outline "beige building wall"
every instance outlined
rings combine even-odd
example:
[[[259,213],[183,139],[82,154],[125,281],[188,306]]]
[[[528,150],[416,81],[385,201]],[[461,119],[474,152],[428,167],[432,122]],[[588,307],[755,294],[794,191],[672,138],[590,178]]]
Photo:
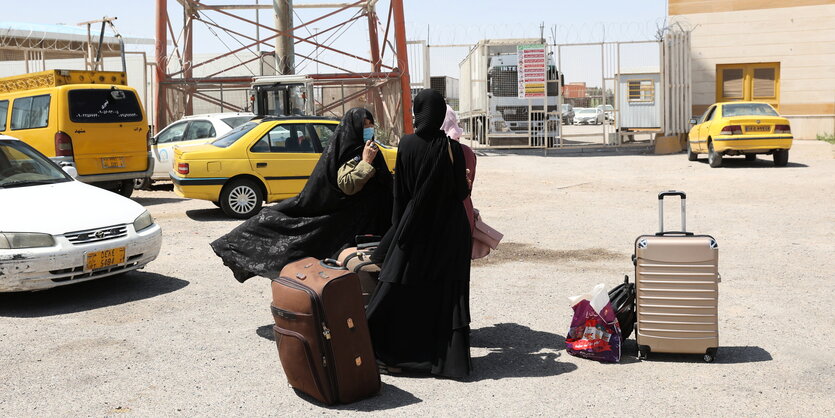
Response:
[[[680,22],[684,27],[693,29],[691,37],[693,108],[694,115],[702,113],[708,106],[716,101],[716,65],[731,64],[780,62],[779,112],[790,119],[794,136],[799,139],[814,139],[817,134],[835,133],[835,1],[809,0],[784,1],[712,0],[669,0],[670,23]]]

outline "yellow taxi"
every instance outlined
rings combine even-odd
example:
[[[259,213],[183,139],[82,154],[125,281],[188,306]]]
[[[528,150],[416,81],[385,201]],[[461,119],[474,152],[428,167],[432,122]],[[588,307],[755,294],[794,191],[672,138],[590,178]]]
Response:
[[[323,151],[328,145],[339,122],[330,118],[303,116],[289,117],[268,117],[247,122],[208,144],[174,148],[173,166],[170,175],[174,184],[176,194],[183,197],[211,201],[229,216],[241,219],[250,217],[259,211],[264,201],[271,202],[293,197],[301,191]],[[378,143],[389,168],[393,170],[397,150]]]
[[[754,161],[757,154],[772,154],[775,166],[786,166],[793,138],[788,120],[780,116],[770,104],[758,102],[721,102],[710,106],[700,118],[691,119],[692,126],[688,138],[688,160],[695,161],[700,153],[707,153],[709,165],[713,167],[721,167],[724,155],[744,155],[746,160]]]

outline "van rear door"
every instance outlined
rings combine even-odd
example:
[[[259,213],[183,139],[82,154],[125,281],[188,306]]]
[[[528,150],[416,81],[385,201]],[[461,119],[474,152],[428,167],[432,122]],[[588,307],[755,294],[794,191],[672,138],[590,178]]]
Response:
[[[88,175],[130,172],[144,172],[148,167],[147,136],[148,126],[140,103],[133,89],[115,86],[100,88],[93,86],[67,89],[68,116],[63,121],[61,129],[71,137],[75,162],[79,175]]]

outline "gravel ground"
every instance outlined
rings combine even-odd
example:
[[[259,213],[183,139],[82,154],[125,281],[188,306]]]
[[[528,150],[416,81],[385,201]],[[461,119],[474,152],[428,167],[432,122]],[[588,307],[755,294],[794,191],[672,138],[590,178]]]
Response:
[[[832,344],[835,259],[835,147],[821,142],[797,141],[787,168],[774,168],[770,160],[728,159],[726,168],[711,169],[704,159],[689,163],[683,154],[667,156],[542,157],[497,153],[480,156],[474,201],[488,223],[506,234],[499,251],[473,264],[471,289],[473,375],[465,381],[385,375],[380,395],[351,405],[325,408],[295,394],[287,385],[268,331],[270,323],[268,282],[258,277],[239,285],[207,244],[239,223],[226,218],[209,202],[179,199],[169,188],[136,193],[135,200],[148,207],[165,231],[161,256],[142,272],[35,293],[0,295],[0,416],[97,416],[129,413],[139,416],[299,416],[364,413],[446,416],[661,415],[832,416],[835,411],[835,356]],[[657,230],[657,191],[675,188],[688,192],[688,230],[714,235],[720,245],[720,350],[716,363],[704,364],[699,356],[653,355],[645,362],[636,361],[634,340],[628,341],[621,364],[608,365],[569,356],[564,350],[564,337],[572,314],[565,297],[585,292],[601,281],[612,287],[633,271],[630,256],[635,236]],[[676,223],[678,210],[669,210],[669,222]]]

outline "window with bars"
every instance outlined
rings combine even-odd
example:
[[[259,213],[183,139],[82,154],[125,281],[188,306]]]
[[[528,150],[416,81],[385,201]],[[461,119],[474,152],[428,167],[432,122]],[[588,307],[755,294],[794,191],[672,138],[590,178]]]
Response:
[[[627,80],[628,90],[628,102],[653,102],[655,97],[655,86],[653,80],[644,79],[642,80]]]
[[[759,101],[768,103],[777,109],[779,104],[779,93],[780,63],[750,63],[746,64],[723,64],[717,65],[716,74],[716,102],[741,101]]]

